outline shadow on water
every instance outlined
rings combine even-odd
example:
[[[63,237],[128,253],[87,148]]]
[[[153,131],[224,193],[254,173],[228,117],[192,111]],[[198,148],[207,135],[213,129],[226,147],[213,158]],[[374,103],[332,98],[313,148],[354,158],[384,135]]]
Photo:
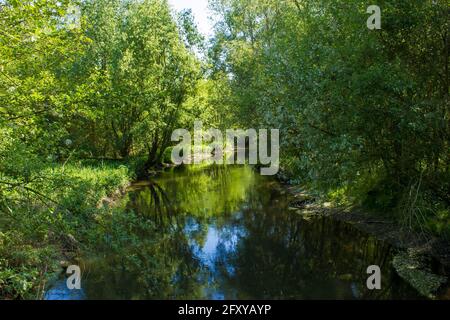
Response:
[[[101,247],[95,257],[82,261],[86,270],[82,282],[85,296],[90,299],[296,299],[402,299],[417,298],[416,293],[396,275],[392,268],[392,247],[365,235],[346,224],[325,218],[306,219],[288,209],[288,200],[277,183],[270,179],[260,176],[249,167],[223,166],[193,167],[174,168],[159,175],[154,181],[137,183],[132,187],[124,201],[123,212],[135,218],[115,222],[109,231],[108,246]],[[366,288],[366,270],[369,265],[379,265],[382,271],[382,289],[371,291]]]

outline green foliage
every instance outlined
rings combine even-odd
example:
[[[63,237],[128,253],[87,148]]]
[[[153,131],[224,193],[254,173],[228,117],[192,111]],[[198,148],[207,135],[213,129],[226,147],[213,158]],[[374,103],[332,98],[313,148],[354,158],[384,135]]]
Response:
[[[173,147],[168,147],[164,152],[162,157],[162,161],[163,163],[172,164],[172,157]]]
[[[201,42],[195,34],[196,30],[187,12],[181,15],[181,30],[177,27],[166,1],[154,0],[124,2],[120,1],[88,1],[84,3],[83,11],[86,18],[86,32],[90,43],[83,55],[79,55],[74,75],[82,81],[77,90],[84,95],[83,102],[77,108],[77,125],[73,130],[84,149],[100,156],[123,157],[148,153],[148,164],[158,164],[165,149],[169,145],[171,132],[179,126],[184,118],[189,117],[191,110],[185,103],[194,94],[201,75],[200,64],[192,50],[193,42],[197,43]],[[92,130],[79,130],[85,125],[91,126]]]
[[[233,121],[244,127],[280,128],[281,132],[281,165],[294,181],[308,185],[343,202],[363,203],[373,208],[397,212],[399,219],[404,206],[400,200],[409,195],[412,186],[420,183],[419,194],[430,203],[440,202],[448,208],[449,158],[448,49],[448,6],[446,1],[383,1],[377,4],[382,8],[382,30],[369,30],[366,26],[368,3],[361,0],[280,1],[272,0],[212,0],[211,5],[217,17],[216,34],[210,52],[215,79],[222,79],[221,86],[227,88],[220,104],[233,112]]]
[[[15,180],[14,186],[5,187],[1,185],[0,222],[0,296],[7,298],[41,298],[45,282],[58,268],[54,261],[73,250],[73,244],[69,239],[74,237],[82,245],[89,248],[89,242],[82,240],[87,238],[92,229],[96,226],[95,216],[102,212],[97,207],[99,200],[127,184],[131,178],[128,167],[118,164],[99,164],[95,166],[87,164],[66,164],[49,166],[35,173],[36,177],[45,177],[45,180],[36,179],[24,185]],[[11,177],[8,181],[13,181]]]
[[[0,297],[21,298],[40,297],[43,282],[53,270],[52,263],[57,257],[83,247],[90,247],[87,239],[98,218],[106,209],[97,208],[99,200],[109,195],[160,162],[162,154],[169,144],[172,130],[180,126],[186,126],[212,109],[207,102],[207,85],[202,78],[202,66],[195,53],[203,44],[189,12],[181,13],[177,21],[166,0],[124,1],[33,0],[29,1],[2,1],[0,5],[0,237]],[[72,10],[79,7],[79,17]]]
[[[13,299],[20,298],[40,298],[43,289],[41,286],[44,282],[52,273],[56,272],[58,267],[55,263],[57,256],[55,247],[49,246],[36,247],[24,234],[19,231],[12,231],[4,233],[0,232],[0,296]]]
[[[27,298],[41,293],[40,284],[53,270],[54,253],[69,252],[74,245],[70,239],[91,239],[90,223],[107,223],[107,210],[97,208],[98,201],[137,176],[143,176],[153,167],[170,160],[171,132],[178,128],[192,129],[194,119],[201,119],[205,126],[281,128],[281,164],[292,182],[306,184],[342,204],[362,204],[379,211],[397,213],[394,219],[409,227],[446,235],[449,231],[448,191],[450,186],[448,75],[448,6],[445,0],[382,0],[382,30],[371,31],[366,28],[367,1],[355,0],[280,1],[276,0],[211,0],[210,5],[217,19],[215,36],[206,55],[204,40],[196,28],[191,12],[172,13],[166,0],[120,1],[32,0],[0,2],[0,297]],[[202,199],[210,209],[220,205],[220,199]],[[80,15],[74,24],[71,10],[75,6],[80,7]],[[199,179],[198,191],[204,190],[210,181]],[[200,210],[202,203],[193,202],[182,205]],[[228,197],[236,196],[239,190],[230,188]],[[137,245],[132,249],[136,255],[142,248]]]

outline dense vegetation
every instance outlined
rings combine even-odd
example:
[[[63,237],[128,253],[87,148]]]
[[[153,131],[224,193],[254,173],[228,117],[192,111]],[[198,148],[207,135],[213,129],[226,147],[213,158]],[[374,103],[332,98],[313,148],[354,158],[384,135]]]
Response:
[[[0,2],[0,298],[39,298],[45,281],[58,267],[55,260],[69,258],[69,251],[94,247],[99,226],[108,210],[97,205],[101,199],[162,162],[175,128],[192,128],[194,119],[201,119],[207,126],[252,128],[279,128],[281,132],[281,161],[283,172],[292,182],[306,185],[322,196],[342,204],[361,204],[388,214],[407,226],[440,235],[450,233],[449,194],[450,184],[449,129],[449,8],[446,0],[384,0],[377,3],[382,9],[382,30],[369,30],[366,26],[368,2],[360,0],[211,0],[210,5],[217,22],[214,36],[208,43],[198,32],[189,11],[173,13],[165,0],[6,0]]]
[[[242,126],[281,128],[281,163],[294,181],[309,184],[340,202],[363,203],[382,212],[397,213],[396,217],[410,226],[417,225],[439,232],[450,230],[448,205],[450,185],[449,130],[449,10],[447,1],[377,1],[382,10],[382,30],[370,30],[366,27],[368,2],[360,0],[279,1],[275,0],[248,1],[218,0],[210,2],[219,19],[211,52],[215,62],[213,77],[222,80],[227,92],[222,101]]]
[[[196,118],[200,118],[209,109],[205,99],[207,84],[203,79],[201,64],[194,53],[201,44],[190,11],[183,12],[176,16],[172,14],[166,1],[63,1],[42,0],[38,1],[0,1],[0,207],[0,296],[13,298],[22,297],[40,297],[42,280],[54,271],[56,259],[76,244],[88,247],[89,230],[95,229],[98,200],[131,181],[135,174],[158,164],[175,128],[188,126]],[[205,122],[213,113],[209,112]]]

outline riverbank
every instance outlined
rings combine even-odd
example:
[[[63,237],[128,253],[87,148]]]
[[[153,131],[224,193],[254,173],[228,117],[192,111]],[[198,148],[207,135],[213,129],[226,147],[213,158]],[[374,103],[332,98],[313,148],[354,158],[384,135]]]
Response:
[[[356,206],[339,206],[321,199],[315,198],[311,193],[297,185],[288,184],[285,179],[279,179],[283,188],[290,196],[290,210],[308,219],[319,216],[328,217],[351,225],[357,229],[379,240],[388,243],[400,251],[393,262],[397,273],[424,296],[431,298],[438,296],[450,300],[450,286],[449,282],[450,270],[450,242],[446,239],[437,237],[433,235],[406,228],[384,215]]]
[[[31,182],[24,184],[17,183],[17,187],[9,189],[9,203],[3,204],[11,214],[1,216],[0,225],[0,299],[41,299],[47,284],[57,277],[66,266],[78,255],[80,250],[86,250],[93,245],[91,234],[97,226],[99,217],[106,214],[109,209],[102,203],[108,199],[119,197],[134,177],[133,168],[129,163],[94,161],[79,161],[68,164],[53,164],[43,168],[39,173],[40,179],[36,178]]]

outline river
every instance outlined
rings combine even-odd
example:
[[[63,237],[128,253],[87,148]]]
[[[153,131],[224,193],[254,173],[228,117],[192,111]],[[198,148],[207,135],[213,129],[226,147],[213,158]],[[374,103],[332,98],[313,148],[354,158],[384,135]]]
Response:
[[[303,216],[289,208],[289,197],[276,180],[261,175],[247,166],[193,166],[173,168],[162,172],[152,180],[135,183],[124,197],[121,210],[135,213],[139,221],[129,228],[130,237],[124,235],[119,246],[113,243],[109,250],[102,248],[97,252],[82,259],[82,289],[69,292],[65,289],[63,278],[45,294],[45,299],[407,299],[418,298],[417,293],[394,272],[391,262],[394,250],[391,246],[362,233],[346,223],[336,221],[330,218]],[[368,290],[366,283],[368,276],[366,272],[369,265],[378,265],[381,269],[381,290]],[[140,229],[139,225],[143,220],[155,227],[152,233]],[[113,233],[104,237],[116,237]]]

